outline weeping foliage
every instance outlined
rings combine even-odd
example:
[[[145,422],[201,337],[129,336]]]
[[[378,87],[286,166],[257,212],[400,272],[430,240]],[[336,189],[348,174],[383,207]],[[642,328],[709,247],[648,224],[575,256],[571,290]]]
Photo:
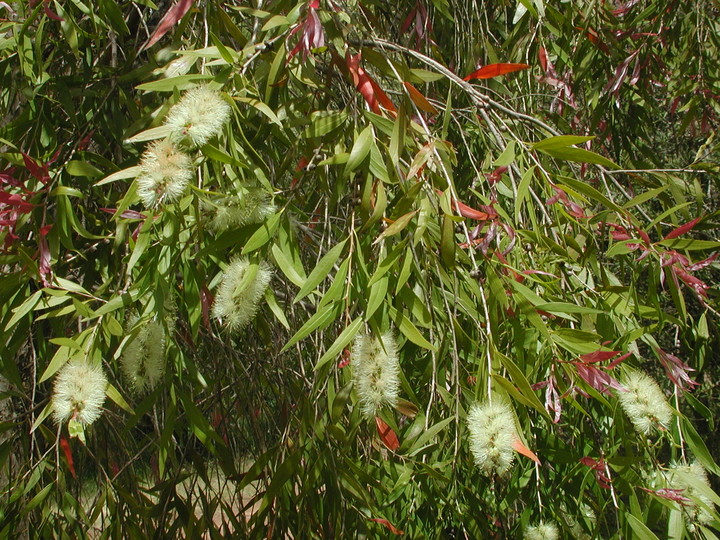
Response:
[[[719,533],[716,450],[718,313],[718,141],[720,31],[717,3],[649,0],[614,2],[412,0],[213,2],[0,2],[0,265],[0,537],[154,537],[325,538],[406,536],[413,538],[712,538]]]

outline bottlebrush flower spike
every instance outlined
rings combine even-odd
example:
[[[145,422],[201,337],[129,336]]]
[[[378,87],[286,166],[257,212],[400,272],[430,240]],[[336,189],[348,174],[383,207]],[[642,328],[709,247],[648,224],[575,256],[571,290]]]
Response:
[[[126,346],[121,359],[121,366],[124,373],[136,392],[141,394],[152,390],[158,383],[162,377],[165,369],[165,331],[161,324],[155,321],[149,321],[143,325],[133,340]],[[129,320],[128,328],[137,324],[137,318]]]
[[[172,128],[173,132],[181,137],[188,137],[196,146],[201,146],[214,136],[218,135],[229,118],[230,112],[230,107],[222,98],[219,92],[211,89],[207,86],[199,86],[186,92],[178,103],[171,108],[165,123]]]
[[[468,413],[467,421],[470,434],[470,448],[476,464],[486,476],[505,474],[511,468],[514,458],[514,451],[513,446],[518,437],[514,415],[508,404],[495,402],[472,405]]]
[[[530,526],[525,529],[524,536],[524,540],[557,540],[559,537],[559,532],[557,526],[552,522],[541,522],[539,524]]]
[[[235,331],[242,329],[252,320],[257,311],[259,302],[264,294],[272,277],[272,271],[267,263],[251,264],[247,259],[239,258],[232,261],[223,274],[223,279],[218,291],[213,308],[213,316],[223,322],[230,330]]]
[[[214,213],[209,225],[213,229],[220,232],[241,227],[248,224],[261,222],[275,212],[275,206],[270,202],[269,197],[262,189],[252,188],[234,197],[225,197],[219,200],[203,205]]]
[[[655,430],[668,428],[672,417],[672,410],[660,388],[652,378],[644,373],[632,370],[621,381],[627,392],[618,393],[619,401],[623,409],[632,422],[638,432],[648,435]]]
[[[193,174],[190,157],[178,149],[171,141],[163,140],[150,145],[144,154],[140,163],[141,173],[137,180],[138,186],[138,193],[143,203],[148,209],[160,204],[177,200],[184,192]]]
[[[58,425],[73,419],[84,425],[90,425],[101,416],[107,384],[107,380],[100,365],[91,365],[87,360],[66,363],[57,374],[54,385],[54,393],[52,399],[54,420]]]
[[[394,337],[388,331],[380,339],[368,334],[356,336],[351,353],[351,362],[354,384],[360,399],[363,414],[369,417],[376,416],[379,410],[385,405],[393,407],[397,404],[399,395],[400,383],[399,375],[400,369],[397,353],[397,348]]]

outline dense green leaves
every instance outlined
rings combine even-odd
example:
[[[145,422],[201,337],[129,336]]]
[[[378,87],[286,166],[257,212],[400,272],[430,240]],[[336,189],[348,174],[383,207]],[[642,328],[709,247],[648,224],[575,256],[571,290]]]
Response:
[[[455,0],[345,3],[318,0],[223,3],[95,2],[0,3],[0,98],[5,116],[0,132],[0,321],[4,338],[0,347],[0,529],[5,536],[103,536],[378,537],[399,529],[412,538],[521,538],[534,523],[555,523],[562,538],[712,538],[717,531],[715,403],[718,295],[718,48],[717,6],[712,2],[466,2]],[[102,415],[90,425],[53,423],[58,374],[69,363],[86,361],[103,369]],[[484,475],[467,420],[474,403],[506,403],[516,423],[507,475]],[[674,412],[669,423],[619,398],[631,370],[643,370],[657,381]],[[376,363],[370,390],[357,377],[361,364],[396,355],[398,371]],[[712,476],[710,483],[679,468],[695,461]],[[362,352],[360,336],[384,337],[375,352]],[[363,405],[373,390],[382,406],[372,416]],[[188,89],[209,90],[188,109]],[[635,431],[643,413],[652,429]],[[243,275],[227,275],[243,259]],[[514,454],[537,455],[542,466]]]

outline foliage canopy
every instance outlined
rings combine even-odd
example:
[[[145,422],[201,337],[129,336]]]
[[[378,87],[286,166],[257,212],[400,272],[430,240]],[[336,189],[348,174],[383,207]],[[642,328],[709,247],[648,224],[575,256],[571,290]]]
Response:
[[[559,1],[371,0],[258,0],[253,2],[38,0],[0,4],[0,102],[5,113],[0,135],[1,328],[0,535],[50,537],[267,537],[322,538],[402,534],[415,538],[563,537],[574,538],[715,538],[720,526],[710,479],[720,472],[713,456],[718,369],[712,361],[718,346],[718,115],[720,111],[720,5],[714,0]],[[59,405],[58,393],[81,396]]]

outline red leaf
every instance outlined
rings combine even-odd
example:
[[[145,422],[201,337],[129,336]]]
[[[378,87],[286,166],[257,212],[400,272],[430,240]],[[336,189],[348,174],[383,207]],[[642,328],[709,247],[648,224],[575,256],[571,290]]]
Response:
[[[64,454],[67,461],[68,467],[73,477],[73,478],[77,478],[76,472],[74,467],[74,463],[69,441],[64,435],[61,435],[59,442]]]
[[[338,364],[338,368],[343,368],[350,364],[351,358],[351,354],[349,350],[350,349],[345,348],[342,353],[340,362]]]
[[[595,473],[596,479],[601,488],[610,489],[611,479],[607,476],[606,465],[605,461],[602,459],[597,460],[590,457],[584,457],[579,460],[583,465],[591,468]]]
[[[572,362],[576,367],[578,374],[587,384],[603,394],[612,395],[611,388],[621,391],[627,391],[616,379],[592,365],[587,365],[580,362]]]
[[[698,217],[691,221],[682,225],[669,233],[663,238],[666,240],[668,240],[676,238],[690,231],[702,218]]]
[[[48,0],[44,2],[43,7],[44,13],[51,19],[61,22],[65,21],[66,20],[55,13],[48,7],[49,1],[50,0]]]
[[[403,82],[409,96],[415,105],[421,110],[427,113],[432,114],[437,114],[437,110],[418,89],[414,87],[411,83],[407,82]]]
[[[583,363],[593,363],[608,360],[618,355],[622,351],[596,351],[596,352],[584,354],[579,357]]]
[[[720,253],[717,252],[709,257],[703,260],[693,264],[687,267],[687,271],[695,271],[703,268],[713,263]]]
[[[517,438],[515,438],[512,444],[512,448],[517,452],[527,457],[539,465],[541,465],[540,459]]]
[[[145,44],[141,46],[140,51],[150,47],[158,41],[187,13],[194,3],[194,0],[180,0],[170,8],[163,17],[153,33]]]
[[[370,520],[385,526],[387,528],[395,535],[404,535],[404,532],[393,525],[387,520],[382,518],[370,518]]]
[[[379,417],[376,417],[375,419],[378,432],[383,443],[386,447],[392,451],[396,451],[400,445],[398,438],[394,431]]]
[[[346,63],[357,89],[361,94],[373,112],[380,115],[382,111],[381,105],[391,112],[396,112],[395,106],[385,93],[360,65],[361,54],[352,55],[346,54]]]
[[[538,57],[543,71],[547,72],[548,70],[548,58],[547,53],[544,47],[541,46],[538,51]]]
[[[513,72],[528,69],[530,66],[526,64],[512,63],[498,63],[484,66],[481,68],[466,76],[463,80],[468,81],[475,79],[487,79]]]
[[[50,179],[48,171],[47,165],[38,165],[30,156],[23,152],[21,152],[26,167],[32,176],[38,180],[45,185],[49,184]]]

